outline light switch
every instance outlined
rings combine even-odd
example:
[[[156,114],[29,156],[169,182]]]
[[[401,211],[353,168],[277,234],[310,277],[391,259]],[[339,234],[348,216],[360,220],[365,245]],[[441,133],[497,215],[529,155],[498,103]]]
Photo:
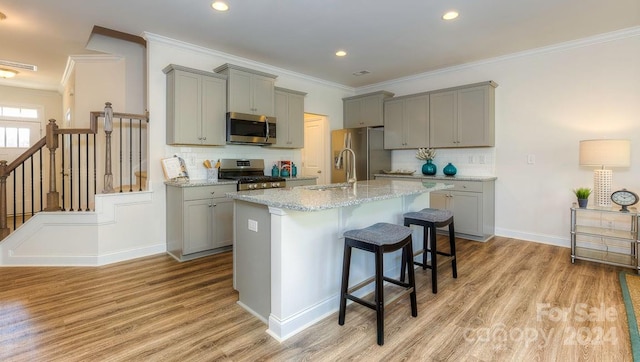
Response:
[[[530,154],[528,155],[527,156],[527,163],[530,164],[535,164],[536,161],[535,156],[536,155]]]

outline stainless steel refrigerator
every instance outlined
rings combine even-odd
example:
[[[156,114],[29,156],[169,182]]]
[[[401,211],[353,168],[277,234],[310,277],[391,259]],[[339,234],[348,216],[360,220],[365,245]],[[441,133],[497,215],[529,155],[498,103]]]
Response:
[[[346,175],[346,171],[351,169],[352,156],[350,152],[343,153],[342,162],[338,165],[336,165],[340,152],[345,148],[350,148],[354,151],[356,160],[356,172],[357,180],[374,180],[374,174],[381,173],[382,170],[391,170],[391,150],[384,150],[384,128],[378,127],[376,128],[353,128],[336,130],[332,131],[331,138],[331,157],[332,161],[331,180],[332,183],[341,183],[347,181]]]

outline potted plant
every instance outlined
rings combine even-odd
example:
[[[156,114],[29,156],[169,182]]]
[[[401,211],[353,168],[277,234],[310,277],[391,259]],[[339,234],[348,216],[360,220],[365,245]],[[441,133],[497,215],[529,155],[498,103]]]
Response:
[[[582,187],[583,188],[578,188],[573,190],[573,191],[576,196],[578,200],[578,204],[580,208],[586,208],[588,203],[588,199],[591,193],[591,189]]]
[[[419,148],[416,154],[416,158],[427,162],[422,166],[422,172],[423,174],[432,176],[436,174],[437,170],[436,165],[432,163],[433,158],[435,157],[436,153],[435,149],[425,148]]]

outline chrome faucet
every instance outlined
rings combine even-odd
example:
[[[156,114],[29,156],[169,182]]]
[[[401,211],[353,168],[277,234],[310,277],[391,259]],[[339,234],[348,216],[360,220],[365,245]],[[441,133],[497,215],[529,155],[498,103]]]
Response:
[[[353,161],[351,164],[351,170],[346,170],[346,174],[347,180],[348,183],[353,185],[357,180],[356,175],[356,159],[355,152],[350,148],[343,148],[345,149],[341,150],[338,156],[336,163],[336,168],[340,168],[340,164],[342,163],[342,158],[343,154],[345,151],[349,151],[352,155]]]

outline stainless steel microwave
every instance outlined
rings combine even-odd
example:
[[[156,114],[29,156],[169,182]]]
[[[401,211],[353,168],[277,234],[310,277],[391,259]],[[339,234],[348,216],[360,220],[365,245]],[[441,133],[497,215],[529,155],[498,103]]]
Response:
[[[276,143],[276,117],[271,117],[233,112],[227,112],[227,143],[234,144],[245,144],[268,145]]]

